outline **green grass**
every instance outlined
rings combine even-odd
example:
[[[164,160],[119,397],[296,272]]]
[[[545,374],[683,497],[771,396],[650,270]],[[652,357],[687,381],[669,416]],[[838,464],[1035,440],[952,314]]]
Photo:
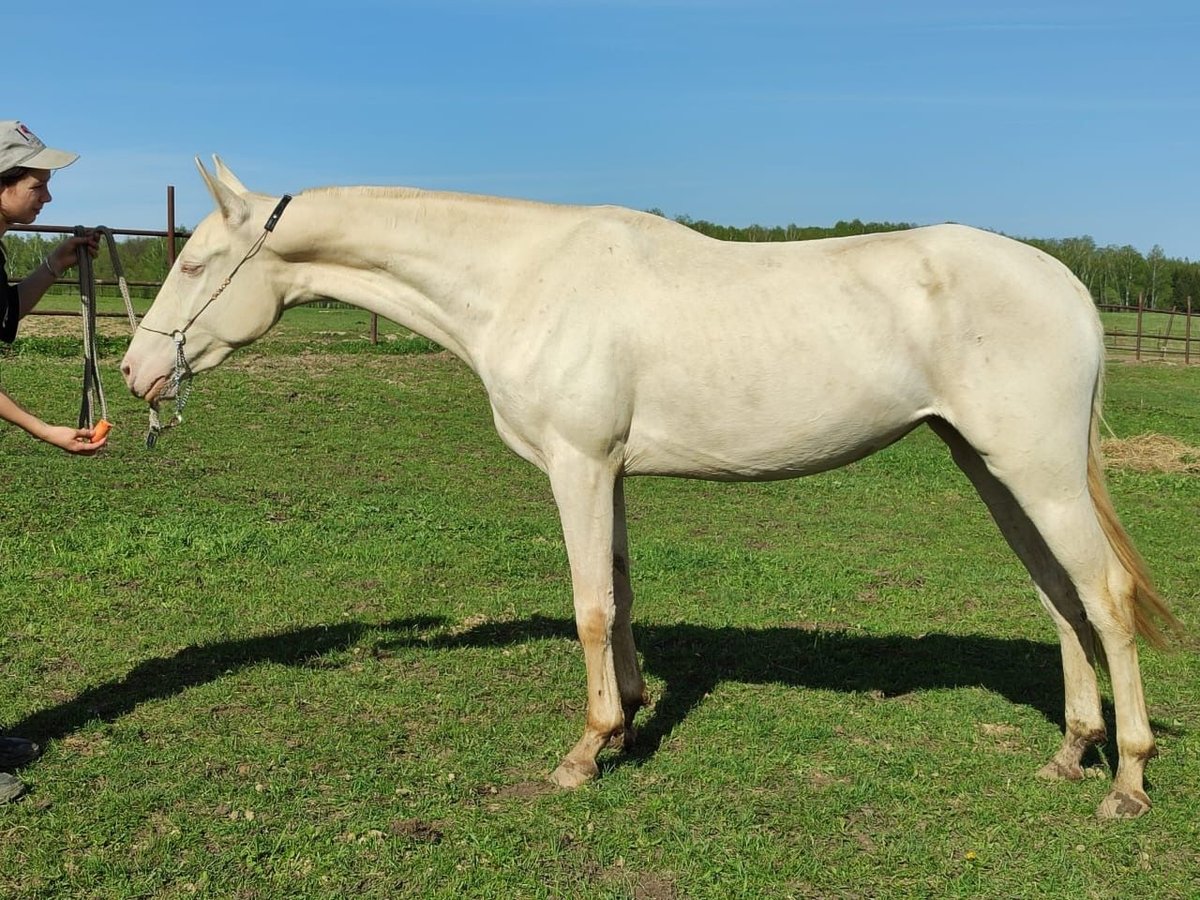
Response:
[[[1078,784],[1044,784],[1031,776],[1060,742],[1062,690],[1056,638],[1020,567],[936,439],[924,431],[853,467],[799,481],[742,486],[641,478],[628,484],[638,640],[655,705],[642,714],[641,745],[630,757],[604,755],[602,780],[575,792],[542,791],[540,783],[582,729],[584,686],[564,552],[548,484],[495,438],[482,390],[461,364],[443,355],[342,352],[341,337],[285,318],[277,334],[196,383],[184,427],[167,433],[153,454],[140,448],[145,412],[120,389],[115,356],[104,360],[115,434],[101,458],[72,459],[9,428],[0,430],[0,477],[7,488],[0,518],[0,658],[9,688],[0,699],[2,727],[47,742],[47,756],[21,773],[33,792],[0,812],[0,897],[122,897],[1193,897],[1199,893],[1200,663],[1195,652],[1142,653],[1148,701],[1162,754],[1148,768],[1153,811],[1133,823],[1095,821],[1115,751],[1105,746],[1089,760],[1097,777]],[[1200,479],[1117,471],[1110,478],[1117,507],[1182,620],[1199,627],[1195,525]],[[1200,369],[1111,366],[1106,419],[1121,437],[1156,430],[1200,446]],[[78,361],[29,348],[0,361],[0,386],[49,418],[68,422],[77,411]]]

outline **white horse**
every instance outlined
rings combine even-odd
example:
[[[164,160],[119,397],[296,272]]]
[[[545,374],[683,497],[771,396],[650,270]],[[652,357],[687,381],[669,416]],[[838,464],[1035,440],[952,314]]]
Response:
[[[1088,291],[1064,266],[1038,250],[1001,236],[954,225],[819,241],[761,244],[718,242],[658,216],[612,207],[574,207],[407,189],[333,188],[304,191],[280,214],[279,198],[249,192],[215,156],[215,176],[196,162],[217,207],[192,235],[130,345],[121,369],[132,392],[154,404],[172,394],[179,332],[187,368],[200,373],[266,333],[286,309],[320,297],[335,297],[405,325],[453,352],[482,379],[502,441],[548,475],[559,510],[571,571],[576,621],[587,669],[587,715],[583,735],[550,777],[561,786],[577,786],[598,775],[596,756],[605,746],[629,747],[635,714],[648,700],[633,641],[623,478],[639,474],[750,481],[802,476],[843,465],[883,448],[924,422],[944,440],[1028,570],[1060,636],[1065,680],[1065,739],[1040,775],[1079,780],[1083,752],[1106,734],[1094,665],[1106,659],[1111,674],[1120,758],[1113,785],[1097,812],[1106,817],[1139,815],[1149,808],[1142,774],[1155,745],[1144,702],[1135,636],[1163,642],[1155,620],[1177,627],[1112,510],[1097,446],[1104,349],[1097,312]]]

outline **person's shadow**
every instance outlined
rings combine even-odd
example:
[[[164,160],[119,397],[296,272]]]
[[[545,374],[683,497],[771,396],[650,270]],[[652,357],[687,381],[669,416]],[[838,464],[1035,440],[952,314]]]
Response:
[[[805,627],[719,628],[683,623],[634,626],[645,670],[664,684],[651,710],[639,717],[637,745],[632,753],[606,765],[643,762],[657,752],[663,741],[721,682],[770,683],[802,688],[869,693],[888,698],[929,689],[981,687],[1034,710],[1063,728],[1063,693],[1060,657],[1057,645],[1024,639],[939,634],[875,636]],[[300,628],[262,636],[198,645],[135,665],[125,676],[91,687],[73,699],[32,714],[11,726],[10,732],[42,742],[63,738],[96,720],[112,722],[144,703],[173,696],[193,686],[217,680],[234,671],[266,663],[304,667],[327,655],[350,649],[372,633],[379,635],[377,648],[496,648],[542,640],[576,640],[573,620],[536,616],[521,620],[481,624],[464,631],[446,631],[449,621],[437,616],[418,616],[377,624],[358,622]],[[1111,706],[1106,703],[1106,717],[1113,735]]]

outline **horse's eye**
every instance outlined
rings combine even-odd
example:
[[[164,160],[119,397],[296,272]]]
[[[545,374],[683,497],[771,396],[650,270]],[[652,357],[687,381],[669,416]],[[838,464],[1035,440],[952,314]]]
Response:
[[[180,266],[180,270],[184,275],[193,276],[198,275],[203,269],[203,265],[198,263],[183,262]]]

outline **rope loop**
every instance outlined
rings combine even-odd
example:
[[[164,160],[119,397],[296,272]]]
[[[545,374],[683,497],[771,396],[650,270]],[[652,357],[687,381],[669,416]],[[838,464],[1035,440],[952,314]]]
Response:
[[[98,367],[97,310],[96,279],[92,257],[86,249],[78,249],[77,256],[78,280],[81,303],[81,316],[83,323],[83,389],[78,424],[79,428],[93,428],[98,412],[100,420],[107,420],[107,408]],[[90,230],[104,238],[112,265],[124,303],[131,329],[136,330],[137,322],[124,271],[112,231],[103,225]],[[80,225],[73,229],[74,237],[86,236],[90,231]]]

